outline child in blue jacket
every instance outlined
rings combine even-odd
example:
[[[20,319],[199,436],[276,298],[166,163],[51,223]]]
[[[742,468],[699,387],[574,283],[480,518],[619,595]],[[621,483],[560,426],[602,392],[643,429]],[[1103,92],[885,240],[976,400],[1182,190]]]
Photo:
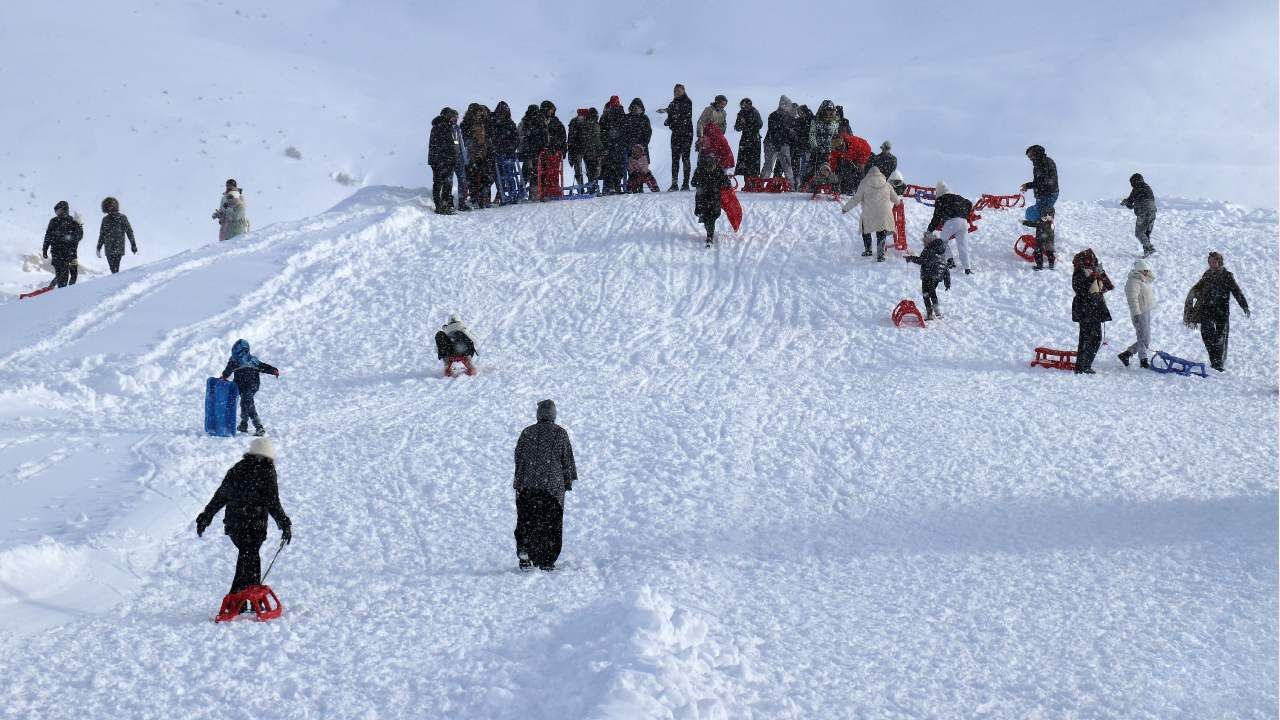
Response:
[[[234,343],[229,361],[220,377],[226,381],[230,376],[238,387],[241,407],[241,417],[237,428],[239,432],[248,432],[248,422],[251,418],[255,427],[255,436],[262,436],[267,433],[256,411],[254,396],[259,389],[261,373],[266,373],[279,377],[280,373],[279,369],[261,361],[251,353],[248,340],[240,339]]]

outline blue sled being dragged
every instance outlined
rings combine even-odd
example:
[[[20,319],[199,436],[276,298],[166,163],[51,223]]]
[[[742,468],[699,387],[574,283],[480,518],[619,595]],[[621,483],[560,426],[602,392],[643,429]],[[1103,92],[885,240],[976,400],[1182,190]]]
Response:
[[[233,437],[236,433],[238,389],[234,382],[211,377],[207,379],[206,388],[204,430],[207,435]]]
[[[1202,378],[1208,376],[1203,362],[1195,362],[1173,356],[1161,351],[1156,351],[1153,356],[1150,363],[1150,368],[1157,373],[1166,374],[1175,374],[1185,376],[1197,375]]]

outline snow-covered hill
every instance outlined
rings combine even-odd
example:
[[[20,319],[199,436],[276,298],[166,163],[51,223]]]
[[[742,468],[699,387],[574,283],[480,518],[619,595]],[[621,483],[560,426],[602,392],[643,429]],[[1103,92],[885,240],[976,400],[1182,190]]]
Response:
[[[1156,347],[1201,359],[1199,336],[1180,327],[1181,300],[1211,247],[1224,252],[1255,312],[1234,319],[1228,374],[1201,380],[1123,369],[1113,357],[1131,335],[1118,292],[1095,378],[1027,367],[1034,345],[1074,346],[1068,272],[1036,273],[1009,251],[1019,231],[1012,213],[988,212],[974,244],[977,270],[943,297],[949,317],[923,330],[892,327],[891,307],[919,293],[916,266],[858,258],[852,217],[803,197],[747,197],[744,232],[705,252],[687,194],[608,198],[435,217],[412,190],[373,186],[326,212],[27,301],[0,303],[0,629],[0,717],[828,718],[833,717],[1272,717],[1277,700],[1277,219],[1216,203],[1164,209],[1158,224]],[[294,519],[294,540],[270,575],[286,614],[270,625],[209,623],[231,574],[232,546],[216,529],[197,541],[191,521],[247,442],[200,434],[203,379],[219,370],[238,336],[284,372],[259,394],[259,409],[278,444],[283,503]],[[581,478],[567,501],[565,551],[557,574],[524,576],[514,570],[511,447],[541,398],[554,397],[575,444]],[[1060,252],[1093,246],[1117,280],[1136,256],[1131,214],[1108,206],[1061,203]],[[456,309],[470,322],[481,348],[477,378],[441,379],[430,335]],[[911,207],[914,237],[925,210]]]
[[[1010,193],[1030,175],[1023,148],[1041,142],[1059,161],[1065,200],[1124,197],[1130,173],[1141,170],[1161,197],[1208,197],[1275,209],[1277,193],[1277,12],[1276,3],[1142,0],[1061,4],[989,2],[922,8],[917,3],[786,8],[771,0],[749,0],[727,7],[680,2],[507,4],[498,11],[479,11],[470,4],[428,4],[389,0],[280,0],[270,3],[61,0],[12,4],[0,18],[5,110],[0,120],[0,291],[10,293],[42,281],[20,271],[19,255],[36,252],[53,204],[63,198],[82,211],[90,227],[81,259],[102,272],[106,262],[93,257],[102,197],[116,195],[138,231],[143,262],[212,242],[217,230],[209,216],[228,176],[241,182],[255,227],[309,216],[367,184],[425,185],[426,131],[440,107],[507,99],[515,110],[550,97],[567,119],[576,107],[601,106],[612,95],[643,98],[655,123],[654,168],[660,180],[668,174],[667,134],[654,111],[669,101],[673,83],[686,83],[698,111],[718,93],[771,110],[782,92],[813,108],[827,96],[843,104],[857,132],[875,143],[891,138],[908,179],[929,184],[941,178],[970,192]]]

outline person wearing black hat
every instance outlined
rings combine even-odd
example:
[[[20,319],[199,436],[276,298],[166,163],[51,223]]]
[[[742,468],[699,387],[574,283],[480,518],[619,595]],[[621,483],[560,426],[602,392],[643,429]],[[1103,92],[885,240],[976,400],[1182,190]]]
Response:
[[[760,175],[761,155],[761,131],[763,127],[763,122],[759,111],[753,107],[752,101],[748,98],[743,98],[740,102],[740,109],[735,120],[734,129],[740,133],[737,165],[735,174],[745,177],[756,177]]]
[[[1026,211],[1026,219],[1036,221],[1054,209],[1059,193],[1058,175],[1055,162],[1048,156],[1044,147],[1039,144],[1028,147],[1025,154],[1033,164],[1033,179],[1021,185],[1021,191],[1033,190],[1035,195],[1035,205]]]
[[[1133,211],[1136,217],[1135,235],[1144,250],[1144,258],[1153,255],[1156,251],[1151,240],[1151,235],[1157,211],[1153,190],[1146,182],[1141,174],[1135,172],[1129,179],[1131,186],[1131,194],[1120,204]]]
[[[55,216],[49,221],[44,238],[42,249],[42,257],[51,260],[55,273],[53,284],[60,288],[75,284],[78,276],[78,245],[83,237],[83,226],[78,216],[73,216],[69,208],[69,204],[64,200],[55,204]]]
[[[1232,273],[1226,269],[1223,255],[1215,251],[1208,254],[1208,268],[1189,292],[1184,305],[1184,323],[1189,327],[1199,326],[1211,367],[1220,372],[1225,372],[1225,362],[1227,354],[1230,326],[1230,301],[1233,296],[1246,316],[1250,316],[1249,305]]]
[[[555,422],[557,413],[555,403],[549,399],[537,403],[536,422],[522,431],[516,445],[513,487],[516,492],[517,524],[514,532],[519,565],[522,570],[529,570],[536,566],[545,571],[553,571],[562,547],[562,528],[565,493],[571,490],[577,478],[573,449],[567,432]]]

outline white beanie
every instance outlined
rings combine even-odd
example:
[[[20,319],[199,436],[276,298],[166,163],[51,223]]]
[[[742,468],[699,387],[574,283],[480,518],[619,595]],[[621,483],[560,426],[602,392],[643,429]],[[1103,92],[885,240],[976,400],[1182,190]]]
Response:
[[[449,319],[449,323],[457,323],[462,321],[459,314],[455,312],[450,314]]]
[[[257,437],[251,443],[247,454],[258,455],[274,461],[276,454],[274,446],[268,438],[264,437]]]
[[[1150,272],[1150,267],[1145,259],[1140,258],[1135,261],[1133,268],[1135,271],[1142,272]]]
[[[895,182],[901,182],[905,184],[904,178],[902,174],[899,170],[896,170],[890,175],[889,180]]]
[[[935,187],[935,196],[939,196],[950,193],[950,189],[944,181],[939,180]]]

